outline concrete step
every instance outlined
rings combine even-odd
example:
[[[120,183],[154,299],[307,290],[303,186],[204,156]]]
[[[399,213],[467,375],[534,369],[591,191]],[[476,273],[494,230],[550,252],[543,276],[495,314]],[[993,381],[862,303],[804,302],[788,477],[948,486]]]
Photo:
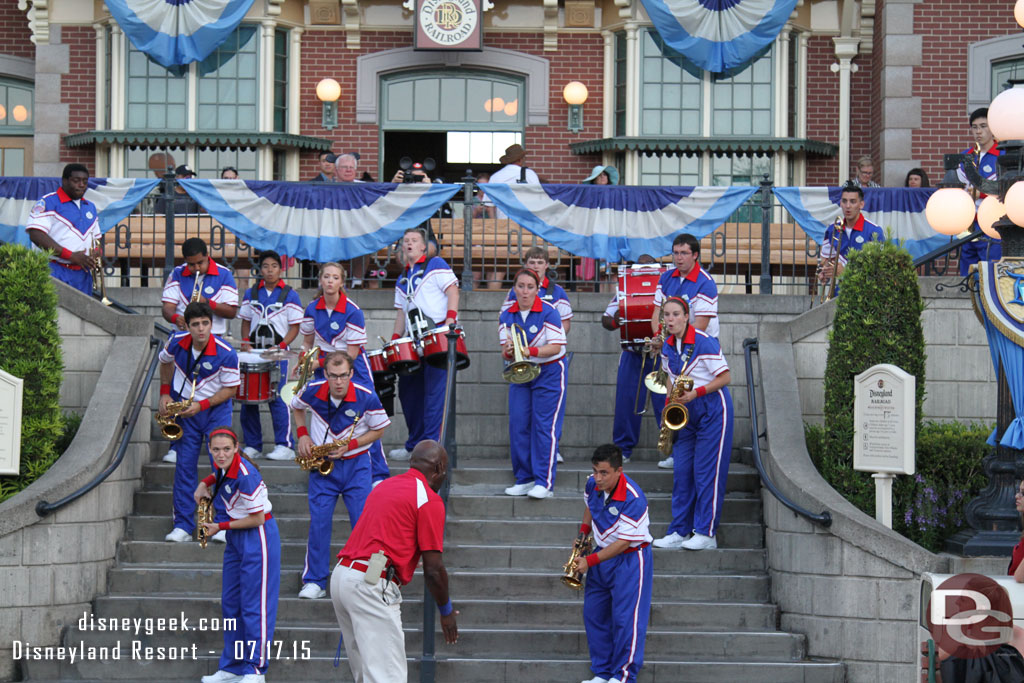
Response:
[[[471,519],[449,518],[446,525],[446,542],[460,544],[540,545],[563,539],[568,546],[578,531],[578,520],[558,520],[536,519],[519,522],[488,519]],[[722,522],[717,533],[718,546],[722,548],[763,548],[763,529],[758,522]],[[129,516],[125,539],[153,541],[161,540],[172,528],[170,513],[164,516]],[[302,542],[308,537],[308,516],[275,516],[283,542]],[[335,521],[331,548],[341,549],[349,531],[347,522]],[[670,519],[653,520],[649,530],[655,538],[665,535]],[[547,501],[531,501],[542,510]]]
[[[516,568],[538,570],[560,568],[568,558],[569,547],[567,542],[563,545],[526,546],[483,544],[446,544],[443,560],[448,568]],[[708,574],[750,572],[761,573],[765,572],[765,551],[761,549],[720,548],[712,552],[674,552],[655,549],[658,572],[666,573]],[[179,544],[157,541],[125,540],[119,546],[118,561],[123,564],[157,564],[165,562],[220,567],[223,553],[221,544],[209,544],[205,550],[196,543]],[[282,563],[287,566],[297,566],[303,564],[305,552],[305,541],[287,541],[282,543]],[[337,521],[336,528],[345,527],[345,533],[338,531],[332,548],[340,547],[338,540],[347,534],[347,521]]]
[[[144,595],[149,592],[219,595],[221,590],[221,568],[216,565],[201,566],[165,563],[150,565],[121,565],[108,570],[108,582],[111,594],[130,595]],[[769,581],[766,574],[718,574],[714,575],[684,574],[662,574],[655,565],[652,597],[656,600],[706,601],[725,600],[744,602],[765,602],[768,598]],[[508,599],[539,598],[551,595],[553,589],[559,589],[560,568],[542,572],[512,569],[483,571],[452,569],[448,572],[452,595],[457,597],[478,598],[504,596]],[[282,595],[296,595],[301,587],[301,565],[281,568],[280,589]],[[422,593],[422,574],[416,573],[406,590]]]

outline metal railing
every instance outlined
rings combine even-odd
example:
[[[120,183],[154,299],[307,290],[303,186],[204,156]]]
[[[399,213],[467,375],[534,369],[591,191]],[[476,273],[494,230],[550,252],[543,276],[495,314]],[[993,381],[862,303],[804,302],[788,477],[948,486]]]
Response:
[[[815,523],[828,528],[832,523],[832,517],[830,512],[826,510],[819,513],[814,513],[800,506],[791,500],[777,488],[766,471],[760,449],[760,440],[766,437],[766,432],[762,433],[759,426],[755,375],[753,371],[752,354],[758,350],[758,340],[754,338],[748,338],[743,341],[748,400],[750,416],[752,453],[755,465],[763,485],[778,501],[795,513]]]

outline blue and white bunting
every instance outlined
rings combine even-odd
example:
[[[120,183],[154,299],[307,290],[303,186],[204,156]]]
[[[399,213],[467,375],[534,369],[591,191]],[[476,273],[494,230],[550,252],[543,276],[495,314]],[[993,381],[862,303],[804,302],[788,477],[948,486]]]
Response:
[[[797,0],[642,0],[643,5],[656,29],[666,44],[703,69],[716,73],[722,73],[743,66],[776,39],[797,4]]]
[[[756,192],[758,188],[747,186],[721,187],[637,187],[581,185],[482,184],[481,189],[496,206],[518,224],[547,241],[576,255],[615,262],[636,260],[643,254],[659,257],[670,253],[673,236],[687,231],[699,239],[713,232]]]
[[[60,178],[24,177],[0,177],[0,241],[32,246],[25,229],[31,209],[42,196],[56,191],[61,185]],[[139,202],[154,189],[160,181],[156,179],[118,179],[90,178],[85,198],[96,204],[99,214],[100,230],[105,233],[130,214]]]
[[[165,67],[178,66],[205,59],[236,29],[253,4],[254,0],[105,0],[107,8],[134,46]]]
[[[915,259],[949,242],[949,237],[935,232],[929,225],[924,212],[928,199],[936,188],[864,188],[865,205],[862,212],[866,219],[881,227],[886,235],[901,244]],[[841,187],[777,187],[773,190],[775,195],[807,235],[820,245],[826,229],[841,213],[839,206],[842,191]]]
[[[322,262],[349,259],[372,253],[400,239],[406,229],[417,227],[429,218],[463,186],[450,184],[320,183],[302,183],[261,181],[188,179],[179,181],[189,195],[213,217],[251,246],[259,250],[271,249],[290,256]]]

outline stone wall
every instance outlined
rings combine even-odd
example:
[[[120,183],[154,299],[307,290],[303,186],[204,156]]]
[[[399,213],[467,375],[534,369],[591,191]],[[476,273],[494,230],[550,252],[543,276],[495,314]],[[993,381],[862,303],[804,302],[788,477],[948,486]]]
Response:
[[[121,466],[98,487],[49,516],[40,518],[34,509],[39,501],[57,501],[89,482],[109,464],[120,442],[122,421],[130,411],[133,392],[149,365],[151,319],[118,314],[58,282],[60,331],[71,335],[64,340],[64,354],[72,388],[62,392],[62,407],[85,411],[84,419],[71,445],[47,473],[19,494],[0,504],[0,669],[0,680],[15,680],[17,663],[13,661],[12,641],[19,640],[42,646],[58,644],[62,628],[89,612],[91,601],[106,588],[108,568],[112,565],[140,479],[141,465],[149,459],[149,408],[143,408]]]

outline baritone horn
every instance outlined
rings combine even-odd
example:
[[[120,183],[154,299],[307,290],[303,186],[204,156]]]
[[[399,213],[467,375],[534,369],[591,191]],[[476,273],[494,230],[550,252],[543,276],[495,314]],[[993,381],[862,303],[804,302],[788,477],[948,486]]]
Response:
[[[514,324],[508,328],[513,349],[513,360],[507,365],[502,374],[503,379],[511,383],[526,383],[535,379],[540,373],[540,367],[529,361],[528,340],[525,330],[519,324]]]
[[[201,498],[197,507],[197,520],[196,525],[197,533],[197,537],[201,548],[205,549],[208,541],[208,534],[205,525],[207,523],[213,523],[214,519],[213,509],[210,497]]]
[[[565,585],[575,590],[580,590],[583,586],[583,575],[575,569],[575,565],[578,558],[589,554],[592,547],[592,540],[590,536],[580,533],[574,542],[569,559],[563,567],[563,574],[560,581]]]

